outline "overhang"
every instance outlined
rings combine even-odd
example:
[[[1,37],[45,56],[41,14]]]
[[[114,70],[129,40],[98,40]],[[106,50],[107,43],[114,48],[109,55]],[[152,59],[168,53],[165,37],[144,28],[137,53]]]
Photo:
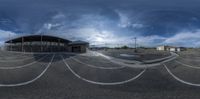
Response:
[[[69,40],[54,36],[46,35],[30,35],[26,36],[23,36],[12,39],[9,40],[4,43],[21,43],[22,41],[25,42],[35,42],[40,41],[53,42],[68,43],[72,42]]]

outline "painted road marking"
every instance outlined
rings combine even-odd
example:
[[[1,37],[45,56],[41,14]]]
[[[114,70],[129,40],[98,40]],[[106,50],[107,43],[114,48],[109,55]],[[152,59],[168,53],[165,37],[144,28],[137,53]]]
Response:
[[[134,77],[130,79],[123,81],[119,82],[107,83],[101,82],[97,82],[90,80],[84,78],[79,75],[74,71],[72,70],[68,63],[67,63],[62,55],[59,56],[62,58],[62,59],[67,68],[78,78],[86,82],[98,85],[115,85],[124,84],[135,80],[141,76],[146,70],[147,69],[145,69],[137,75]]]
[[[45,58],[47,57],[47,55],[37,60],[27,64],[19,66],[11,67],[1,67],[0,65],[0,69],[18,69],[27,67],[36,63],[39,61],[40,61]]]
[[[102,67],[89,64],[83,62],[73,57],[71,59],[75,60],[76,62],[80,63],[89,67],[101,69],[121,69],[126,67],[127,66],[114,67]]]
[[[43,72],[42,70],[42,73],[38,75],[38,76],[31,80],[25,82],[13,84],[0,84],[0,87],[12,87],[25,85],[29,84],[37,80],[44,75],[44,74],[48,69],[51,65],[55,56],[55,54],[53,55],[51,60],[47,66],[44,70]]]
[[[168,67],[164,64],[163,64],[167,71],[173,78],[182,83],[185,84],[192,86],[200,87],[200,84],[193,83],[185,81],[179,78],[172,73]]]
[[[200,67],[189,65],[176,60],[175,62],[176,62],[184,66],[196,69],[200,69]]]

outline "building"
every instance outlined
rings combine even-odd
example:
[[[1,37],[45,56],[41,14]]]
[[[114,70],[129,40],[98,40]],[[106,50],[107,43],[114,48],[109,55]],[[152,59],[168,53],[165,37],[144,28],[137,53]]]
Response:
[[[47,35],[29,35],[27,36],[23,36],[12,39],[5,42],[5,49],[9,51],[13,51],[30,52],[75,52],[82,53],[86,52],[88,47],[89,47],[89,43],[88,42],[80,41],[72,41],[58,37]]]
[[[79,41],[81,40],[78,41],[70,42],[68,46],[68,51],[73,52],[86,52],[88,47],[89,47],[89,43],[84,41]]]
[[[186,49],[184,47],[180,47],[168,46],[158,46],[156,49],[160,51],[166,51],[177,52],[184,51]]]

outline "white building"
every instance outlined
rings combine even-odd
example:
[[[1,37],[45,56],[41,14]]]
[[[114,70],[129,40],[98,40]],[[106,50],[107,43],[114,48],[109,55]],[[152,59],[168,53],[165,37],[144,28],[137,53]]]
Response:
[[[159,46],[158,45],[157,50],[161,51],[165,51],[178,52],[183,51],[185,49],[183,47],[179,47],[169,46]]]

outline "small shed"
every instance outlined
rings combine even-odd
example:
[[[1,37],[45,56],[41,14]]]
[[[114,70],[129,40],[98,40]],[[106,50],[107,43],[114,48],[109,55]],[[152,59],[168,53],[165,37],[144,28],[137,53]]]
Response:
[[[68,50],[71,52],[78,52],[83,53],[87,52],[88,46],[89,48],[89,43],[84,41],[79,41],[81,40],[77,41],[74,41],[70,43],[69,44]]]

